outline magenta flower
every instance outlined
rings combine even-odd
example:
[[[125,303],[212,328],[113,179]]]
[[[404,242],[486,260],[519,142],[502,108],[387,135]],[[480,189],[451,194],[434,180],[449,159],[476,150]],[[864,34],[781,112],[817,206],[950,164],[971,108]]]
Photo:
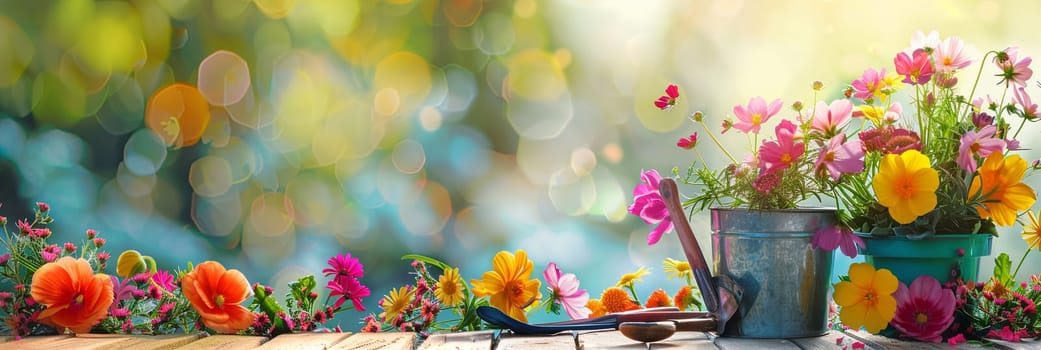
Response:
[[[129,284],[130,279],[124,279],[121,283],[116,276],[110,276],[110,279],[113,285],[113,293],[114,299],[109,309],[110,312],[118,308],[119,303],[123,300],[133,298],[138,289],[134,286]]]
[[[929,54],[923,49],[917,49],[910,56],[906,53],[900,52],[894,59],[895,68],[897,73],[905,76],[902,82],[912,84],[926,84],[931,78],[934,71]]]
[[[668,109],[675,105],[678,100],[679,95],[678,90],[678,86],[669,84],[665,90],[666,95],[660,96],[654,103],[656,107],[663,110]]]
[[[910,289],[901,282],[894,296],[897,302],[896,314],[890,324],[899,330],[905,335],[918,340],[930,342],[942,342],[942,334],[951,324],[954,320],[953,316],[956,301],[952,290],[943,288],[934,276],[923,275],[915,279],[911,284]]]
[[[865,244],[861,238],[852,232],[849,227],[833,225],[817,230],[812,237],[812,247],[828,250],[833,250],[839,247],[843,254],[851,258],[856,257],[859,247]]]
[[[552,291],[549,301],[563,306],[568,316],[574,319],[581,319],[586,318],[591,314],[591,310],[586,306],[589,296],[587,291],[578,287],[580,283],[575,274],[570,273],[566,274],[562,274],[555,263],[551,262],[544,271],[543,276],[548,286]]]
[[[364,277],[364,268],[358,259],[352,257],[350,253],[345,254],[347,255],[339,254],[330,258],[327,262],[330,267],[322,270],[323,274],[326,276],[347,276],[355,278]]]
[[[150,278],[154,284],[149,287],[150,289],[155,288],[155,284],[161,287],[167,291],[173,291],[176,287],[174,284],[174,276],[168,272],[164,270],[158,270],[156,273],[152,274]]]
[[[693,149],[696,145],[698,140],[696,132],[685,138],[680,138],[677,142],[677,147],[688,150]]]
[[[761,97],[757,97],[750,99],[747,106],[737,105],[733,107],[733,112],[738,120],[733,127],[746,133],[759,133],[762,124],[766,122],[771,117],[777,114],[780,110],[783,103],[780,99],[776,99],[767,105],[765,100]]]
[[[641,173],[641,179],[643,183],[639,184],[634,188],[633,193],[634,197],[633,202],[628,208],[629,213],[639,216],[646,224],[658,226],[648,234],[648,245],[656,244],[664,233],[671,231],[673,228],[673,223],[670,217],[664,201],[662,198],[658,189],[661,177],[657,171],[652,169]]]
[[[1002,78],[1001,82],[1003,82],[1007,85],[1011,83],[1025,88],[1026,82],[1032,75],[1032,71],[1029,67],[1032,60],[1029,56],[1022,59],[1018,58],[1018,47],[1009,47],[997,56],[993,61],[1003,72],[997,75]]]
[[[956,160],[958,165],[970,173],[974,173],[978,165],[975,157],[985,158],[993,152],[1003,152],[1005,141],[994,136],[997,131],[995,126],[991,125],[987,125],[978,132],[972,131],[966,132],[961,138],[958,156]]]
[[[858,173],[864,170],[864,164],[863,160],[865,155],[860,139],[847,142],[845,134],[838,134],[831,138],[827,147],[822,149],[815,163],[815,169],[819,172],[825,169],[832,178],[836,181],[842,174],[853,173]]]
[[[1028,335],[1027,330],[1021,329],[1013,332],[1007,324],[1000,331],[990,330],[987,335],[987,338],[992,338],[1001,339],[1005,341],[1014,342],[1018,342],[1022,341],[1021,337],[1022,338]]]
[[[345,301],[350,300],[357,311],[366,311],[361,299],[371,294],[369,288],[363,285],[354,277],[343,275],[337,275],[334,279],[328,282],[326,287],[330,290],[329,297],[340,296],[334,304],[334,308],[339,309]]]
[[[1029,120],[1035,120],[1038,116],[1038,105],[1033,103],[1030,96],[1026,93],[1024,87],[1019,87],[1014,90],[1014,102],[1022,108],[1023,117]]]
[[[761,164],[765,170],[781,170],[787,168],[800,157],[801,157],[805,150],[805,144],[801,142],[796,142],[796,138],[797,126],[787,120],[783,120],[775,129],[777,140],[764,142],[759,149]]]
[[[61,256],[62,250],[57,245],[53,244],[52,245],[48,245],[43,248],[40,253],[41,257],[45,262],[49,263],[54,261]]]
[[[936,71],[946,73],[950,73],[968,66],[972,63],[961,39],[955,36],[944,39],[932,53]]]
[[[822,101],[818,102],[815,108],[811,125],[812,129],[817,131],[829,138],[837,133],[848,124],[852,117],[852,103],[848,100],[844,99],[840,99],[834,101],[829,105]]]
[[[853,97],[865,100],[871,99],[877,96],[882,96],[883,94],[882,90],[885,86],[885,80],[886,71],[883,67],[879,72],[871,68],[867,68],[862,74],[861,78],[853,81],[851,84],[853,91]]]

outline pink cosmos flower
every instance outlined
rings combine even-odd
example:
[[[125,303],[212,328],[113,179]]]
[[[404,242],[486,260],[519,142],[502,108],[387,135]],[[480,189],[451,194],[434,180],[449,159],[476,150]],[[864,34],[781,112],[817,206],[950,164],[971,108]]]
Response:
[[[1032,75],[1032,70],[1028,67],[1033,60],[1029,57],[1018,59],[1018,47],[1009,47],[996,57],[993,62],[1003,71],[999,75],[1006,86],[1011,83],[1025,88],[1026,82]]]
[[[894,317],[890,324],[902,332],[903,334],[921,341],[934,342],[942,342],[942,334],[951,324],[954,320],[955,297],[951,289],[944,289],[934,276],[923,275],[915,279],[911,284],[910,289],[901,282],[894,296],[897,301],[897,309]]]
[[[968,53],[963,42],[960,38],[955,36],[944,39],[933,52],[933,60],[936,65],[936,71],[947,73],[953,72],[959,69],[967,67],[972,63]]]
[[[886,71],[883,67],[879,72],[871,68],[867,68],[863,73],[861,78],[852,82],[853,96],[854,97],[864,100],[870,99],[874,97],[879,97],[883,95],[882,90],[885,86],[885,80]]]
[[[661,177],[657,171],[653,169],[641,172],[641,179],[643,183],[639,184],[634,188],[633,193],[634,197],[633,202],[628,208],[629,213],[639,216],[646,224],[658,226],[648,234],[648,245],[653,245],[657,243],[663,234],[673,229],[673,223],[670,217],[664,201],[658,189]]]
[[[696,145],[698,140],[696,132],[685,138],[680,138],[677,142],[677,147],[688,150],[693,149]]]
[[[329,297],[340,295],[333,307],[339,309],[346,300],[350,299],[356,311],[366,311],[361,299],[368,296],[372,293],[369,288],[363,285],[354,277],[343,275],[337,275],[334,279],[328,282],[326,286],[330,290]]]
[[[847,142],[845,134],[838,134],[831,138],[827,147],[822,149],[815,163],[815,169],[819,172],[825,169],[832,178],[836,181],[842,174],[853,173],[858,173],[864,170],[864,164],[863,160],[865,155],[860,139]]]
[[[1033,103],[1030,96],[1026,93],[1024,87],[1019,87],[1014,90],[1014,102],[1022,108],[1023,113],[1023,117],[1029,120],[1035,120],[1038,116],[1038,105]]]
[[[569,317],[573,319],[580,319],[587,318],[592,312],[586,305],[589,299],[589,295],[587,291],[578,287],[580,283],[575,274],[570,273],[566,274],[562,274],[556,264],[551,262],[544,271],[543,276],[548,286],[552,291],[550,298],[553,302],[563,306]]]
[[[759,133],[762,124],[766,122],[771,117],[777,114],[780,110],[783,104],[780,99],[776,99],[767,105],[765,100],[761,97],[757,97],[750,99],[747,106],[737,105],[733,107],[733,112],[738,120],[733,127],[746,133]]]
[[[914,32],[910,43],[911,51],[919,49],[924,49],[927,51],[931,51],[938,47],[940,43],[938,31],[934,30],[930,31],[928,35],[924,34],[921,30]]]
[[[934,72],[932,63],[928,53],[923,49],[917,49],[910,55],[903,52],[899,53],[894,59],[895,68],[897,73],[905,76],[902,82],[912,84],[925,84],[930,80]]]
[[[766,170],[781,170],[787,168],[800,157],[801,157],[805,150],[805,144],[802,142],[796,142],[796,136],[797,126],[788,120],[783,120],[775,129],[777,140],[764,142],[759,149],[761,161],[761,165]]]
[[[995,126],[991,125],[987,125],[978,132],[972,131],[966,132],[961,138],[958,156],[956,160],[957,164],[970,173],[974,173],[978,165],[975,157],[985,158],[993,152],[1003,152],[1005,141],[994,136],[997,131]]]
[[[325,276],[347,276],[355,278],[364,277],[364,268],[358,259],[352,257],[350,253],[345,254],[338,254],[335,256],[328,259],[327,264],[331,267],[321,270]]]
[[[664,110],[670,108],[675,105],[679,97],[678,86],[669,84],[665,90],[666,95],[661,96],[653,102],[657,108]]]
[[[849,227],[833,225],[817,230],[812,238],[812,247],[828,250],[833,250],[839,247],[843,254],[851,258],[856,257],[859,247],[865,244],[861,238],[852,232]]]
[[[849,100],[843,99],[839,99],[834,101],[829,105],[822,101],[818,102],[814,110],[811,128],[823,134],[826,138],[830,138],[837,133],[848,124],[852,117],[852,104]]]

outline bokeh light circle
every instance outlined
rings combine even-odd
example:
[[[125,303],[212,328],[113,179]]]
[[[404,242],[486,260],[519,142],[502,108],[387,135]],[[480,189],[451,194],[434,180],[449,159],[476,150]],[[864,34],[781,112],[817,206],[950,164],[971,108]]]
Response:
[[[396,169],[406,174],[414,174],[421,171],[426,161],[426,155],[422,144],[413,140],[409,139],[401,142],[395,146],[391,156],[392,161]]]
[[[267,192],[259,195],[254,198],[250,205],[248,220],[249,224],[252,228],[254,233],[267,237],[276,237],[285,235],[290,233],[294,225],[294,212],[292,204],[289,198],[282,193],[272,192]]]
[[[200,140],[209,122],[210,116],[210,110],[205,99],[198,89],[193,86],[183,83],[174,83],[159,90],[152,95],[147,104],[145,116],[145,122],[148,128],[161,137],[166,145],[180,148],[193,145]]]
[[[220,106],[227,106],[239,102],[245,95],[249,89],[251,84],[250,72],[247,62],[234,52],[219,49],[207,57],[200,63],[198,71],[198,88],[200,92],[211,105]]]
[[[405,51],[400,51],[389,55],[380,61],[377,65],[374,78],[375,91],[380,91],[389,88],[394,90],[398,94],[399,104],[395,112],[402,113],[410,113],[414,110],[426,99],[432,88],[432,80],[430,66],[424,58],[414,53]]]
[[[123,135],[137,129],[141,124],[144,115],[145,105],[143,93],[135,80],[126,78],[113,79],[113,83],[121,81],[113,90],[95,115],[99,125],[112,135]]]
[[[154,174],[146,175],[138,175],[131,172],[126,166],[126,162],[121,162],[117,169],[116,180],[123,192],[132,197],[141,197],[150,194],[155,187],[158,178]]]
[[[451,197],[447,189],[435,182],[428,182],[420,195],[404,201],[398,209],[398,215],[401,222],[410,233],[419,236],[430,236],[440,232],[448,220],[452,213]]]
[[[285,195],[293,204],[295,222],[298,226],[307,227],[324,224],[329,218],[334,204],[340,200],[340,196],[336,196],[339,192],[335,183],[329,179],[310,173],[305,173],[291,179],[285,187]]]
[[[124,163],[128,171],[136,175],[141,176],[154,175],[163,164],[167,156],[167,149],[161,139],[156,135],[148,130],[141,129],[130,136],[124,147]]]
[[[196,227],[203,233],[212,236],[221,237],[230,235],[240,223],[242,216],[242,211],[240,195],[234,192],[226,192],[225,194],[213,197],[204,197],[196,195],[192,195],[191,210],[191,217]]]
[[[548,192],[550,198],[554,206],[558,211],[572,216],[586,214],[593,205],[597,196],[596,188],[591,176],[578,176],[569,169],[561,169],[552,176],[549,181]]]
[[[571,169],[577,176],[584,176],[588,175],[596,168],[597,162],[595,154],[589,149],[585,147],[581,147],[572,151],[570,161]]]
[[[221,195],[227,192],[230,188],[232,184],[232,178],[231,167],[225,159],[213,156],[205,156],[192,163],[189,170],[189,182],[194,192],[200,196],[207,197],[212,197]]]
[[[3,38],[0,42],[0,87],[7,87],[13,85],[22,75],[31,62],[35,52],[33,43],[23,30],[17,24],[8,17],[0,15],[0,33],[4,33]]]

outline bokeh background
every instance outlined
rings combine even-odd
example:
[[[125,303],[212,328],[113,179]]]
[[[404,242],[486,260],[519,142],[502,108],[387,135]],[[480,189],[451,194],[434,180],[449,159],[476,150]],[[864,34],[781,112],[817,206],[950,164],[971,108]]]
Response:
[[[733,108],[754,96],[809,101],[813,80],[825,83],[824,98],[833,98],[866,68],[889,68],[917,29],[959,36],[973,46],[977,61],[985,51],[1020,45],[1021,55],[1041,55],[1034,14],[1041,12],[1041,3],[1002,1],[804,1],[780,3],[751,1],[419,0],[235,0],[0,1],[0,216],[27,217],[35,200],[52,204],[57,239],[79,242],[86,228],[99,229],[114,255],[129,248],[154,256],[165,269],[214,258],[245,273],[250,280],[280,287],[304,274],[319,274],[328,256],[349,251],[366,265],[365,283],[374,290],[366,307],[378,313],[376,300],[390,289],[412,280],[404,253],[427,254],[461,267],[464,279],[481,277],[497,250],[527,249],[539,275],[549,261],[577,275],[593,295],[642,265],[654,270],[637,288],[643,296],[658,287],[674,292],[681,282],[666,280],[660,264],[664,257],[683,258],[677,240],[668,234],[657,246],[646,246],[647,226],[625,212],[640,170],[684,168],[694,156],[674,146],[675,140],[695,130],[686,113],[702,109],[714,126]],[[1025,249],[1018,226],[1002,230],[994,251],[1007,251],[1016,262]],[[651,103],[669,82],[680,85],[681,103],[671,112],[657,111]],[[1037,126],[1024,130],[1025,159],[1038,159]],[[365,313],[346,312],[338,320],[345,329],[356,329]],[[1029,256],[1020,277],[1041,272],[1041,253]],[[692,218],[704,247],[708,250],[707,215]],[[995,91],[997,79],[985,74],[980,91]],[[738,150],[745,144],[737,136],[727,141]],[[994,263],[985,257],[982,271],[988,275]],[[534,320],[559,319],[537,311]],[[1041,90],[1031,82],[1027,91],[1036,96]],[[723,159],[706,150],[719,167]],[[1027,180],[1041,189],[1037,176]]]

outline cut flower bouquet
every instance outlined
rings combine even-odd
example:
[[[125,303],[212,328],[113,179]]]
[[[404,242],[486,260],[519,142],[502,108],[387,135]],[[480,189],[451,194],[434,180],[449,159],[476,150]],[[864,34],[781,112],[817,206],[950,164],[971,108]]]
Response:
[[[953,234],[981,234],[997,236],[997,228],[1017,225],[1025,212],[1031,219],[1022,234],[1028,245],[1024,257],[1041,242],[1041,229],[1032,208],[1037,198],[1034,190],[1023,181],[1028,171],[1040,169],[1038,160],[1029,163],[1018,152],[1025,149],[1018,139],[1026,124],[1039,120],[1038,109],[1026,89],[1032,74],[1030,57],[1022,56],[1016,47],[988,52],[977,62],[958,36],[941,40],[935,30],[928,35],[916,33],[909,48],[895,55],[892,68],[871,68],[840,90],[843,96],[831,101],[819,99],[824,83],[813,82],[813,100],[808,106],[799,101],[790,104],[792,112],[782,112],[783,102],[757,97],[733,108],[733,118],[720,119],[723,134],[732,130],[748,135],[751,151],[742,158],[735,157],[711,131],[702,112],[694,112],[691,117],[730,161],[723,169],[710,167],[698,149],[699,133],[678,140],[677,147],[693,150],[695,158],[683,176],[676,167],[672,175],[702,190],[683,204],[697,211],[712,206],[757,209],[791,209],[810,201],[835,204],[838,224],[815,231],[812,245],[826,249],[841,248],[842,253],[854,258],[868,237],[902,237],[914,240]],[[954,273],[949,281],[924,276],[905,286],[888,270],[856,263],[834,291],[843,325],[878,332],[892,324],[899,334],[927,341],[962,338],[999,337],[1008,340],[1037,335],[1041,328],[1035,306],[1041,299],[1041,287],[1033,275],[1031,284],[1015,282],[1022,259],[1014,269],[1008,255],[1001,253],[993,279],[985,282],[965,281]],[[654,245],[672,226],[656,188],[661,175],[651,170],[642,172],[629,212],[656,226],[647,241]],[[1001,88],[999,97],[977,96],[977,89],[988,66]],[[670,85],[654,104],[663,110],[674,108],[680,97],[678,86]],[[976,64],[975,79],[959,80],[960,73]],[[928,305],[913,302],[923,296],[936,301]]]

